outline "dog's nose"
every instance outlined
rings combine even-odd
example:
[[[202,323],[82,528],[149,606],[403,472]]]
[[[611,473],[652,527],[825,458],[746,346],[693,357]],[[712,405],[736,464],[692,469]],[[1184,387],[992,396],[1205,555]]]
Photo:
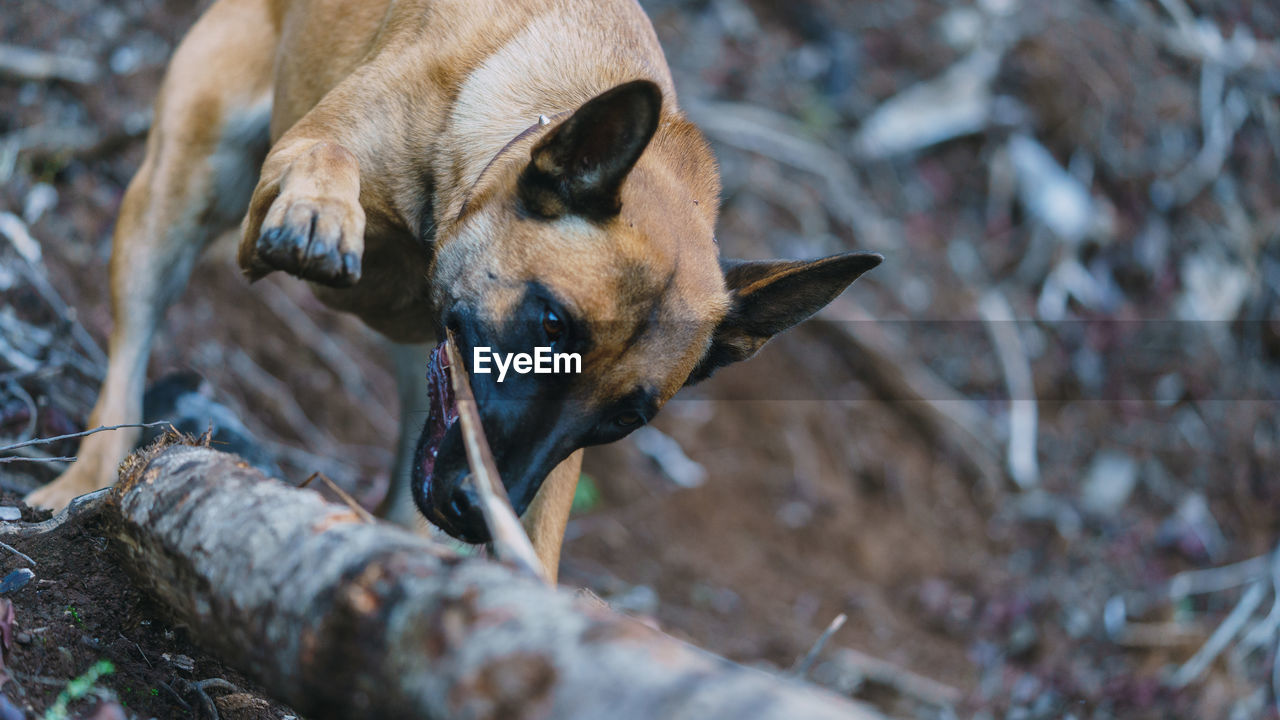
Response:
[[[445,513],[449,518],[450,534],[466,542],[476,544],[489,542],[490,536],[478,499],[472,489],[465,482],[452,492],[448,500]]]
[[[451,516],[456,519],[461,519],[466,518],[479,510],[477,499],[473,497],[471,491],[459,489],[452,494],[449,503],[448,511]]]

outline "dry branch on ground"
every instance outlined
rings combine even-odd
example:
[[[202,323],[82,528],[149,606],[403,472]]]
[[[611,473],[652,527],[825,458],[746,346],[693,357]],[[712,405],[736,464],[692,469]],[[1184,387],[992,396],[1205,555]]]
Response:
[[[388,524],[368,524],[348,508],[325,503],[316,493],[269,480],[236,457],[201,447],[177,445],[136,456],[125,468],[105,514],[124,563],[203,643],[309,717],[626,718],[864,718],[873,716],[826,692],[722,660],[494,562],[456,557],[427,540]]]

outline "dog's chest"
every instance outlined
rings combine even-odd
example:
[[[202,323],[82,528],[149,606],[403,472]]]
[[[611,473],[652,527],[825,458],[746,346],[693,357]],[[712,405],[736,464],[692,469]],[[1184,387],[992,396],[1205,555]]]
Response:
[[[435,340],[433,308],[430,298],[429,276],[430,254],[425,245],[410,236],[397,233],[393,235],[366,234],[362,278],[352,288],[340,289],[311,284],[314,295],[331,309],[354,314],[371,328],[397,343],[427,343]]]

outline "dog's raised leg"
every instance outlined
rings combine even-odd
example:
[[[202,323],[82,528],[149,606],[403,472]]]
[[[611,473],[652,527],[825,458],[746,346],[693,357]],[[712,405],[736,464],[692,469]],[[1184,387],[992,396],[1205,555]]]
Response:
[[[109,340],[109,361],[106,377],[88,423],[91,427],[139,422],[147,365],[154,334],[168,305],[182,292],[202,248],[241,218],[268,142],[271,67],[276,39],[263,0],[218,0],[195,25],[177,49],[158,96],[143,163],[125,193],[114,234],[110,271],[111,308],[115,324]],[[137,429],[99,433],[85,438],[78,451],[78,460],[56,480],[28,495],[28,504],[58,509],[77,496],[112,484],[117,466],[139,438]]]
[[[355,155],[336,140],[316,140],[314,133],[324,137],[325,123],[320,117],[329,109],[323,105],[285,134],[269,154],[245,220],[238,258],[241,267],[252,280],[277,270],[330,287],[350,287],[361,278],[366,214],[360,203],[360,165]]]

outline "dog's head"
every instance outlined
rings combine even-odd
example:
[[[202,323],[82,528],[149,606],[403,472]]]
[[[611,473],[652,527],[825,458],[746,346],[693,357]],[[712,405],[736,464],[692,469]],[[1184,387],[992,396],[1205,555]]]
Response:
[[[713,235],[718,207],[719,179],[713,157],[696,128],[675,114],[661,114],[662,92],[650,81],[623,84],[593,99],[525,144],[500,155],[476,184],[457,223],[438,239],[431,282],[441,325],[452,330],[469,371],[484,429],[516,511],[523,514],[549,472],[578,448],[616,441],[649,421],[682,386],[706,378],[719,367],[750,357],[772,336],[813,314],[881,260],[879,255],[850,253],[813,261],[721,262]],[[414,499],[426,517],[456,537],[471,542],[487,542],[488,534],[466,476],[469,471],[444,372],[432,361],[432,411],[419,443],[413,478]],[[541,346],[545,353],[579,354],[581,373],[521,374],[513,364],[501,381],[495,360],[486,361],[490,373],[477,372],[476,355],[533,353]]]

